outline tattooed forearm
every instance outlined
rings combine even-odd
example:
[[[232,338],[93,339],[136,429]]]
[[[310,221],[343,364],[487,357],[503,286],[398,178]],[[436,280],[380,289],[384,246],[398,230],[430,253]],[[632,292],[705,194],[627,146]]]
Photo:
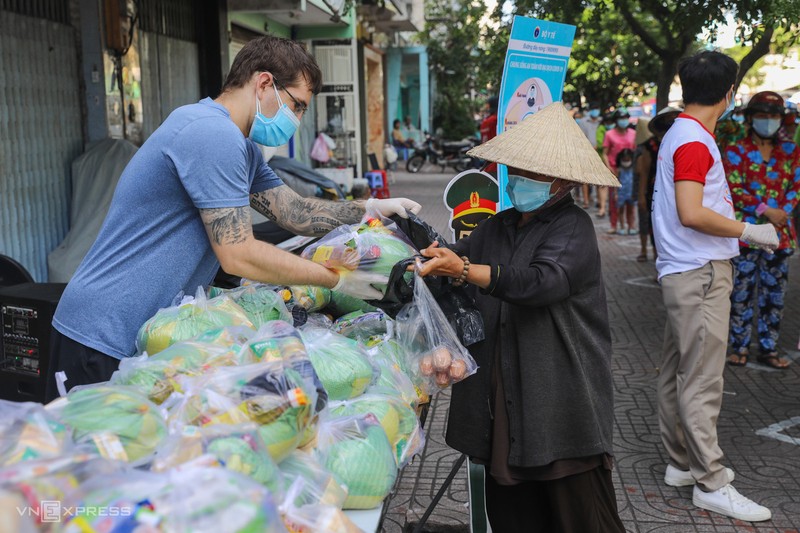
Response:
[[[284,228],[297,234],[313,236],[323,235],[342,224],[350,224],[360,221],[365,211],[364,202],[360,201],[342,202],[321,200],[314,198],[302,198],[286,185],[251,195],[251,206],[263,215],[276,222]]]
[[[250,212],[248,207],[237,207],[235,208],[224,208],[200,209],[200,214],[209,236],[213,243],[222,245],[243,243],[252,232]]]

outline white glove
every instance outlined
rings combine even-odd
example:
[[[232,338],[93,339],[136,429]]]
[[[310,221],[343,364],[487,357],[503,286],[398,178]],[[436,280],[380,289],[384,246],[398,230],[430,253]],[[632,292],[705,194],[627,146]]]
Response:
[[[776,229],[771,223],[761,224],[753,224],[745,223],[745,227],[740,237],[740,240],[772,253],[779,244],[779,240]]]
[[[387,218],[395,214],[403,218],[408,218],[407,210],[416,215],[420,211],[422,206],[416,202],[406,198],[400,198],[378,199],[372,198],[366,201],[366,212],[375,211]]]
[[[332,290],[344,294],[365,300],[379,300],[383,299],[384,295],[380,290],[376,289],[373,285],[386,287],[389,280],[388,276],[360,271],[354,271],[347,273],[340,273],[339,280],[336,285]]]

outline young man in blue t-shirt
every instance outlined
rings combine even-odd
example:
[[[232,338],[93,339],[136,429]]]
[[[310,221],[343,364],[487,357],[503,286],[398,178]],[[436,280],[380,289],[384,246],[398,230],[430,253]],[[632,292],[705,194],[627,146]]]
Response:
[[[139,327],[159,309],[169,306],[178,293],[194,294],[198,286],[209,285],[220,265],[228,274],[276,284],[309,284],[334,288],[346,293],[370,297],[368,285],[343,277],[330,270],[253,238],[250,206],[285,228],[300,235],[322,235],[342,224],[358,222],[368,205],[385,216],[420,211],[417,203],[403,198],[346,202],[333,202],[301,197],[282,182],[263,160],[258,144],[278,147],[291,139],[313,95],[321,90],[321,72],[313,57],[300,44],[286,39],[263,37],[249,42],[236,56],[220,96],[176,109],[141,147],[123,172],[101,231],[64,292],[53,321],[54,332],[51,368],[66,375],[66,388],[108,380],[121,360],[136,353],[135,340]],[[55,379],[48,382],[48,400],[57,396]]]

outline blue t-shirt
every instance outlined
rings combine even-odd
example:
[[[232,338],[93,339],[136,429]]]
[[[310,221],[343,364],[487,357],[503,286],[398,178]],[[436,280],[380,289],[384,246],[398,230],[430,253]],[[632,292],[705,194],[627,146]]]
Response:
[[[54,317],[53,326],[64,335],[82,344],[118,359],[134,355],[136,335],[140,327],[161,308],[168,307],[180,291],[193,296],[198,286],[209,285],[219,266],[200,216],[199,208],[224,208],[249,206],[249,195],[282,185],[282,181],[264,161],[258,147],[239,130],[224,107],[207,98],[198,103],[177,108],[135,154],[121,176],[101,231],[64,292]]]

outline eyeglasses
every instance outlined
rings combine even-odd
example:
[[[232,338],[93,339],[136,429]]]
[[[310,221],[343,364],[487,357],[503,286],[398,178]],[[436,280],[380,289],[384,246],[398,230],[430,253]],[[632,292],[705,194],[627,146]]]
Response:
[[[279,88],[283,91],[289,96],[293,103],[293,109],[295,114],[299,117],[305,113],[308,109],[308,105],[300,101],[291,94],[285,86],[279,85]]]

